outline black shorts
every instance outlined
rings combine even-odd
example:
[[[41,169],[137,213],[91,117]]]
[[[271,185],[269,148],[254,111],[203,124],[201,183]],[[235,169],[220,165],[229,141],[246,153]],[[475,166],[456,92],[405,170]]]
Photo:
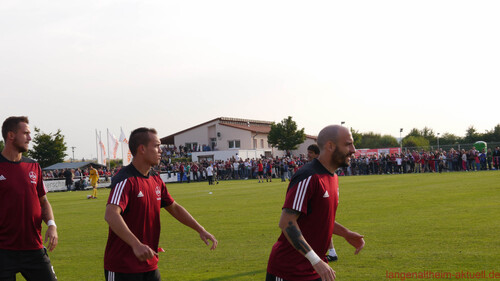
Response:
[[[37,250],[6,250],[0,249],[0,280],[5,281],[16,281],[16,273],[21,273],[24,278],[28,281],[56,281],[57,279],[53,268],[51,264],[45,248]]]
[[[258,175],[261,176],[263,176],[263,171],[258,171]]]
[[[268,281],[288,281],[284,279],[276,276],[269,273],[267,273],[266,278],[265,280]],[[318,279],[312,280],[310,281],[321,281],[321,278]]]
[[[106,270],[105,271],[105,280],[108,281],[160,281],[161,279],[160,273],[158,269],[155,269],[157,270],[147,272],[139,273],[123,273],[113,272]]]

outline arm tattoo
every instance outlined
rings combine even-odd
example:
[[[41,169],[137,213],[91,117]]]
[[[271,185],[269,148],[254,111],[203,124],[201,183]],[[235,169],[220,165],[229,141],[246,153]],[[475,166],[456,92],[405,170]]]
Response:
[[[305,254],[311,250],[311,249],[304,239],[301,232],[300,231],[292,222],[287,223],[289,224],[287,228],[285,230],[289,237],[292,243],[296,250],[303,252],[303,254]]]

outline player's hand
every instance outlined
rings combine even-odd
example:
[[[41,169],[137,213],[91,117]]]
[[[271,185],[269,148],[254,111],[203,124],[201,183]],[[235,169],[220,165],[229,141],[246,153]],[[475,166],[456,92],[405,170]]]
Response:
[[[315,265],[313,267],[315,270],[320,276],[322,281],[334,281],[336,277],[335,272],[329,265],[322,260]]]
[[[354,247],[356,248],[354,255],[355,253],[355,255],[359,253],[363,248],[365,244],[365,242],[363,238],[364,236],[359,234],[359,233],[354,232],[350,232],[343,238],[347,239],[345,240]]]
[[[216,249],[218,242],[216,238],[211,234],[205,230],[201,232],[200,233],[200,237],[208,247],[209,243],[210,244],[208,240],[212,241],[212,247],[209,249],[212,250]]]
[[[49,242],[47,246],[47,248],[50,252],[54,250],[58,243],[58,236],[56,226],[50,225],[52,226],[49,226],[46,232],[45,237],[44,243],[47,243],[47,241]]]
[[[150,259],[154,257],[155,256],[159,256],[157,255],[159,254],[154,251],[147,245],[141,243],[134,247],[133,246],[133,251],[136,257],[141,261],[145,261]]]

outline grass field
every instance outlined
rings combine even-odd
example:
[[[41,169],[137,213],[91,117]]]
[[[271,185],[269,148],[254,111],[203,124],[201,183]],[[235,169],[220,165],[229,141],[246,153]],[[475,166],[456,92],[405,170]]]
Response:
[[[489,172],[345,177],[340,177],[340,203],[336,220],[352,230],[365,235],[366,247],[357,257],[353,255],[354,249],[341,238],[334,236],[334,242],[340,260],[331,264],[337,274],[337,280],[386,280],[386,272],[421,272],[500,271],[500,172]],[[171,184],[167,186],[174,199],[189,210],[194,217],[220,240],[216,251],[209,251],[195,232],[177,222],[165,211],[162,220],[162,231],[159,245],[167,251],[160,254],[159,267],[164,280],[264,280],[268,255],[280,232],[278,222],[287,184],[278,182],[259,184],[253,180],[222,182],[218,185],[209,187],[207,183]],[[103,217],[109,189],[99,190],[99,200],[86,200],[88,192],[52,193],[48,195],[55,213],[59,236],[59,246],[50,256],[59,280],[104,280],[103,267],[103,255],[108,229]]]

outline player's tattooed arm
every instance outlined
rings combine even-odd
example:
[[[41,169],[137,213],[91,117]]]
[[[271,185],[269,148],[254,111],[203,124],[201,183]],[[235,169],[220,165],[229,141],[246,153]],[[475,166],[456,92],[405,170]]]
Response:
[[[50,204],[46,196],[46,195],[39,198],[41,209],[42,219],[46,222],[48,222],[48,220],[54,220],[54,217],[52,209]]]
[[[303,253],[304,255],[310,251],[311,249],[310,247],[305,240],[300,230],[290,221],[288,226],[285,230],[288,235],[289,238],[296,250],[297,250]]]
[[[293,245],[296,250],[300,251],[304,255],[311,250],[310,246],[308,244],[305,240],[298,226],[297,221],[301,213],[295,210],[285,208],[283,209],[280,221],[280,227],[290,243]]]

